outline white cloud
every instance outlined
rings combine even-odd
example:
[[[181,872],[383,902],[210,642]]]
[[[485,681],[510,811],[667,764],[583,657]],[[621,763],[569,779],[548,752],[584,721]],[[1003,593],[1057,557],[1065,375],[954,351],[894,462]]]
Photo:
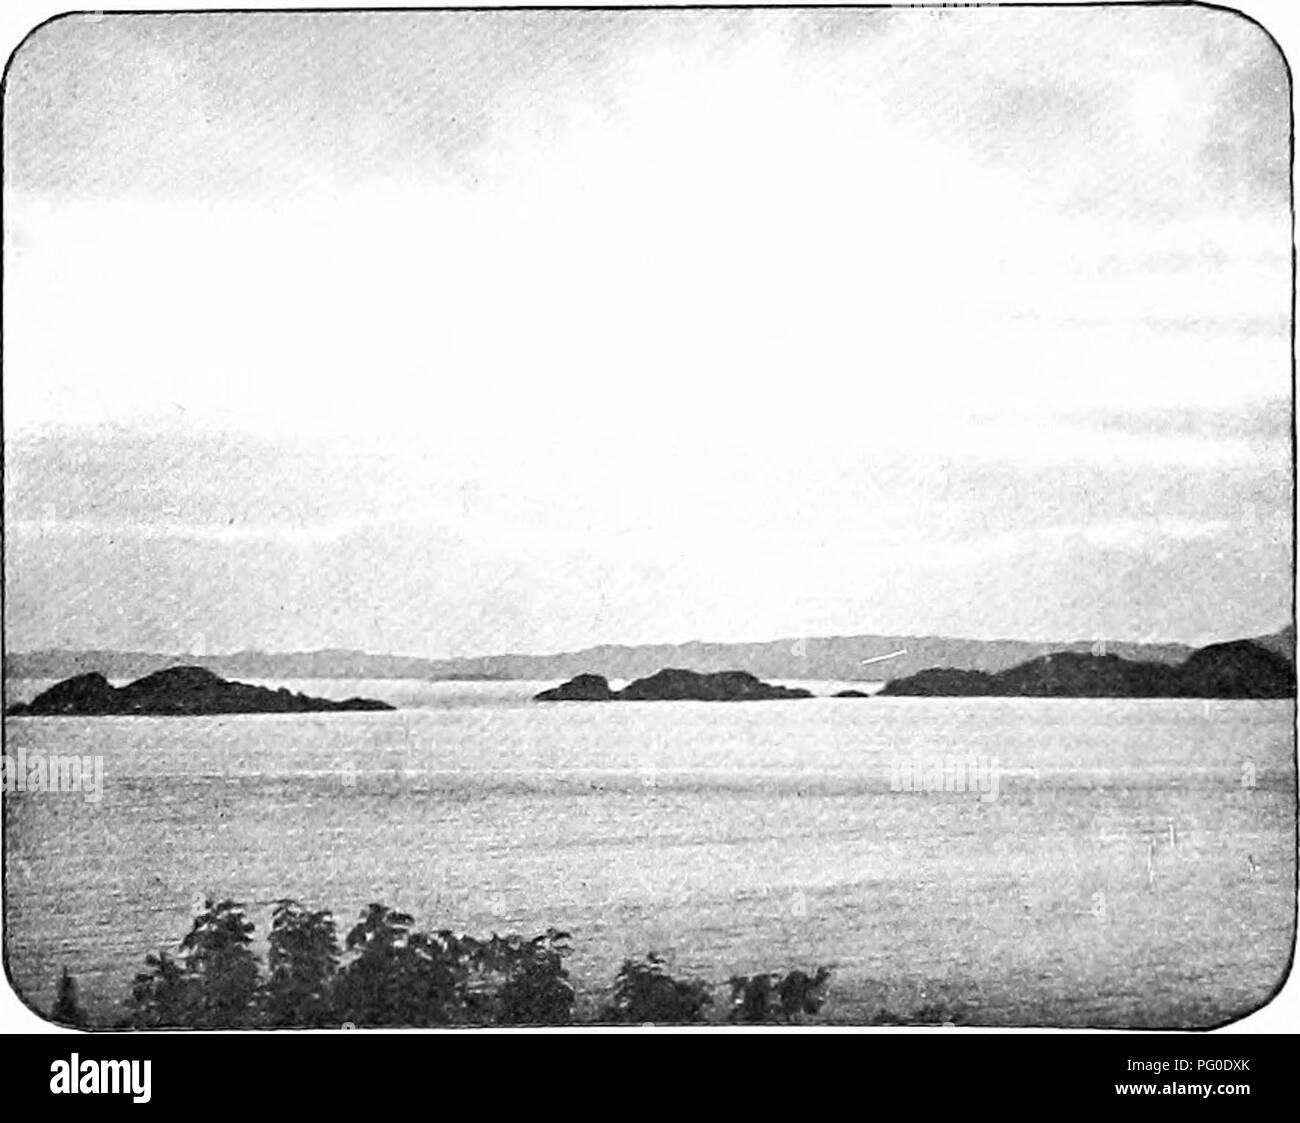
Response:
[[[746,37],[713,31],[703,15],[614,53],[604,78],[499,90],[466,174],[434,174],[422,165],[367,177],[326,173],[290,197],[262,187],[218,196],[6,192],[6,435],[119,423],[136,432],[254,433],[287,443],[314,432],[393,447],[369,501],[298,520],[119,517],[115,511],[16,522],[17,540],[123,533],[147,544],[320,549],[367,540],[402,564],[402,543],[426,532],[545,573],[557,602],[585,578],[560,572],[563,559],[593,558],[611,586],[634,589],[643,565],[684,566],[706,584],[709,558],[767,558],[751,582],[727,581],[720,620],[761,619],[771,574],[810,570],[809,556],[821,549],[836,583],[821,595],[854,600],[860,571],[933,550],[932,526],[950,513],[931,493],[890,489],[913,468],[1015,463],[1027,488],[1047,468],[1122,466],[1151,480],[1196,473],[1285,470],[1290,449],[1195,430],[1118,432],[1088,418],[1107,413],[1230,412],[1289,397],[1289,227],[1285,213],[1219,196],[1194,169],[1224,83],[1194,34],[1171,36],[1164,25],[1029,13],[887,22],[893,30],[846,46],[798,46],[798,18],[775,15]],[[1062,530],[950,542],[954,550],[1145,548],[1155,539],[1197,542],[1222,514],[1208,495],[1203,519],[1141,524],[1114,519],[1080,495],[1061,511]],[[214,124],[183,157],[245,153]],[[292,470],[323,491],[337,484],[309,457]],[[469,507],[454,500],[465,479],[483,492]],[[376,130],[405,103],[370,107]],[[824,486],[835,477],[873,481],[856,489]],[[430,481],[432,449],[449,478]],[[913,590],[912,608],[928,612],[926,590]],[[205,171],[200,159],[177,182]]]

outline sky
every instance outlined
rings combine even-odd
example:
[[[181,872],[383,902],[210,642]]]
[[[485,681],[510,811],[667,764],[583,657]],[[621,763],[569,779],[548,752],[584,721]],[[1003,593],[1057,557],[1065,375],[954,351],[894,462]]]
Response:
[[[733,640],[863,633],[1203,642],[1277,630],[1292,616],[1289,89],[1284,59],[1260,27],[1233,13],[1194,7],[1046,10],[223,14],[64,17],[36,31],[12,58],[4,95],[5,645],[203,652],[339,647],[434,656],[575,649],[585,644]]]

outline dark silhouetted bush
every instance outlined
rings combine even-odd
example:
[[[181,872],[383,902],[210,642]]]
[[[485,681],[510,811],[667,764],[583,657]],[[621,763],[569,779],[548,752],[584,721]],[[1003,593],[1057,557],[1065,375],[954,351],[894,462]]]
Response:
[[[377,903],[370,905],[346,937],[346,950],[356,955],[339,973],[334,993],[334,1009],[340,1021],[362,1026],[399,1025],[418,1026],[445,1023],[454,985],[453,975],[443,949],[430,937],[411,933],[412,917]]]
[[[552,928],[533,939],[511,934],[480,939],[445,929],[430,933],[414,931],[412,916],[377,903],[366,907],[340,947],[334,918],[329,911],[311,911],[293,899],[274,901],[265,979],[251,948],[253,929],[238,901],[207,902],[174,957],[163,950],[145,957],[146,970],[136,976],[126,1008],[126,1024],[142,1028],[321,1027],[335,1026],[556,1025],[573,1022],[577,994],[564,963],[571,950],[569,933]],[[642,961],[624,960],[600,1020],[621,1023],[691,1024],[703,1021],[713,999],[707,981],[671,977],[661,956],[652,952]],[[829,970],[821,967],[813,977],[799,971],[731,979],[731,1019],[743,1022],[784,1022],[819,1011]],[[65,970],[53,1017],[73,1025],[79,1017],[72,980]]]
[[[207,899],[203,912],[195,918],[190,932],[181,940],[179,960],[173,960],[165,952],[145,957],[150,971],[137,975],[129,1004],[132,1024],[143,1027],[188,1026],[203,1028],[235,1028],[256,1024],[255,998],[258,990],[258,963],[250,947],[254,927],[245,917],[242,904],[227,899],[216,904]]]
[[[759,1024],[778,1022],[788,1023],[803,1015],[817,1014],[825,1001],[825,989],[831,973],[827,967],[819,967],[813,976],[801,970],[794,970],[784,975],[769,973],[752,976],[735,976],[728,980],[731,993],[730,1021],[738,1023]]]
[[[569,954],[569,933],[552,928],[542,935],[527,941],[518,936],[494,937],[482,948],[481,964],[486,974],[501,980],[496,988],[490,1021],[497,1025],[566,1024],[572,1020],[575,992],[562,960]]]
[[[269,977],[262,990],[259,1020],[273,1026],[296,1027],[321,1027],[340,1023],[334,1012],[333,989],[341,960],[334,917],[327,911],[311,912],[289,898],[277,901],[273,915],[268,954]]]
[[[198,1025],[200,1008],[197,979],[187,971],[184,962],[172,958],[163,950],[156,955],[147,954],[144,961],[149,970],[136,975],[128,1005],[130,1025],[143,1028]]]
[[[703,1021],[705,1009],[712,1002],[708,984],[696,979],[676,980],[666,972],[664,958],[651,951],[644,961],[625,960],[616,978],[612,1002],[603,1010],[602,1019],[610,1022],[637,1023],[687,1024]]]
[[[51,1019],[63,1025],[82,1026],[87,1025],[87,1020],[80,1006],[77,998],[75,982],[65,965],[62,971],[59,983],[55,1002],[51,1010]]]
[[[199,1025],[211,1028],[233,1028],[250,1024],[252,1020],[254,1001],[258,988],[258,963],[250,947],[254,925],[246,919],[242,904],[226,899],[214,905],[210,899],[181,944],[187,968],[197,978],[200,1013]]]

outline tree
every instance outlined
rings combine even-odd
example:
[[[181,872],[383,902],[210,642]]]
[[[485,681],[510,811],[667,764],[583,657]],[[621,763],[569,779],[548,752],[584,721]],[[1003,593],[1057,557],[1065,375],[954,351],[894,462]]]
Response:
[[[697,979],[677,980],[666,973],[664,958],[651,951],[643,961],[625,960],[616,978],[612,1002],[602,1012],[603,1020],[628,1023],[654,1023],[677,1024],[701,1022],[704,1017],[705,1009],[712,1001],[707,983]]]
[[[472,992],[476,961],[481,953],[481,942],[473,938],[444,929],[432,934],[414,933],[409,940],[410,958],[399,965],[408,981],[413,1007],[400,1024],[437,1025],[462,1023],[479,1020],[487,1004],[482,997]]]
[[[139,1028],[190,1027],[197,1025],[201,1007],[198,980],[185,970],[185,965],[169,956],[164,950],[155,955],[146,955],[145,963],[149,970],[136,975],[128,1005],[128,1017],[131,1025]]]
[[[292,898],[274,901],[265,980],[251,946],[254,929],[239,901],[206,901],[174,956],[163,950],[145,957],[145,970],[136,975],[126,1009],[127,1025],[144,1028],[320,1027],[350,1023],[368,1026],[497,1025],[556,1025],[572,1023],[577,992],[564,963],[571,951],[569,933],[553,928],[533,938],[512,934],[479,938],[445,929],[430,933],[413,931],[413,917],[380,904],[370,904],[348,932],[341,950],[334,916],[328,911],[311,911]],[[624,959],[599,1019],[607,1022],[679,1024],[703,1023],[713,1002],[710,984],[698,978],[673,978],[662,955],[651,951],[642,960]],[[753,1024],[794,1021],[821,1010],[831,969],[821,966],[812,974],[800,970],[730,978],[729,1020]],[[84,1024],[73,978],[64,968],[51,1017],[67,1024]]]
[[[812,977],[801,970],[795,970],[778,979],[776,987],[780,1005],[781,1016],[788,1021],[800,1015],[816,1015],[826,1000],[825,991],[831,975],[831,969],[820,965]]]
[[[87,1024],[87,1019],[78,1002],[75,982],[65,965],[62,970],[55,1002],[51,1010],[51,1019],[61,1024],[76,1026],[83,1026]]]
[[[420,992],[427,981],[418,979],[417,960],[422,939],[414,950],[410,945],[412,916],[372,902],[346,937],[345,948],[355,956],[339,973],[335,989],[335,1013],[341,1021],[361,1025],[423,1025],[425,998]]]
[[[499,1025],[545,1025],[568,1024],[572,1019],[575,991],[562,960],[570,953],[570,934],[551,927],[546,933],[529,940],[513,935],[505,937],[494,936],[483,948],[480,958],[481,967],[499,980],[494,996],[492,1022]]]
[[[185,970],[197,986],[198,1007],[195,1025],[205,1028],[233,1028],[249,1024],[252,1019],[254,999],[258,989],[258,963],[250,947],[254,925],[246,920],[243,904],[227,899],[215,904],[210,899],[205,901],[204,911],[194,920],[192,929],[180,943],[185,959]]]
[[[308,911],[294,900],[285,898],[275,901],[268,951],[269,977],[261,994],[260,1015],[268,1025],[283,1027],[320,1027],[339,1023],[333,1009],[332,989],[339,968],[340,952],[334,919],[329,911]]]
[[[730,1021],[739,1023],[756,1024],[793,1021],[802,1014],[817,1014],[825,1000],[825,988],[831,974],[830,968],[819,967],[814,976],[797,969],[786,974],[766,973],[753,976],[734,976],[728,980],[731,994]]]
[[[481,940],[445,929],[431,933],[411,932],[412,917],[372,903],[348,935],[345,946],[355,955],[338,974],[335,990],[336,1017],[359,1025],[416,1026],[456,1024],[562,1024],[571,1021],[574,991],[562,961],[568,953],[568,934],[554,929],[530,940],[513,934]]]

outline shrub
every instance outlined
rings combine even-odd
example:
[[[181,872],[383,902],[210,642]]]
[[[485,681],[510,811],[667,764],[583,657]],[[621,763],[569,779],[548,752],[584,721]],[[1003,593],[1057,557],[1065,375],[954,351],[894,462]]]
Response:
[[[666,972],[663,957],[650,951],[643,962],[626,959],[616,978],[612,1001],[602,1013],[602,1020],[624,1023],[645,1023],[688,1024],[703,1021],[705,1008],[712,1002],[707,983],[696,979],[676,980]]]
[[[233,1028],[252,1024],[255,1020],[254,1000],[258,989],[258,963],[250,947],[254,926],[246,920],[242,905],[229,899],[215,904],[209,899],[180,945],[181,959],[176,961],[163,952],[145,957],[150,970],[136,976],[129,1005],[131,1024],[144,1027],[187,1026],[202,1028]]]
[[[340,950],[333,916],[329,911],[310,912],[289,898],[276,901],[269,940],[268,963],[270,975],[263,989],[260,1006],[261,1019],[267,1024],[279,1027],[320,1027],[340,1022],[334,1013],[332,992],[339,966]]]
[[[55,1002],[51,1010],[51,1019],[64,1025],[83,1026],[87,1024],[87,1020],[80,1006],[77,998],[75,981],[65,966],[62,970]]]
[[[527,941],[517,936],[499,937],[495,935],[482,948],[480,965],[485,974],[498,980],[491,1015],[492,1022],[499,1025],[566,1024],[572,1021],[575,992],[563,963],[570,950],[568,933],[551,928],[544,934]]]
[[[793,1021],[801,1015],[818,1013],[825,1001],[825,989],[831,974],[830,968],[819,967],[814,976],[797,969],[784,975],[769,973],[752,976],[735,976],[728,980],[731,993],[731,1007],[730,1020],[737,1023],[756,1024]]]
[[[128,1016],[131,1025],[141,1028],[153,1028],[198,1025],[200,1006],[197,980],[185,970],[185,964],[172,958],[163,950],[156,955],[147,954],[144,961],[149,970],[136,975],[128,1005]]]
[[[493,934],[485,940],[443,929],[432,933],[413,931],[413,917],[375,902],[363,911],[340,947],[332,913],[308,910],[295,899],[275,900],[264,980],[251,947],[253,928],[239,902],[207,900],[174,957],[163,951],[145,957],[146,970],[136,975],[126,1007],[126,1025],[145,1028],[318,1027],[332,1026],[555,1025],[573,1021],[576,994],[564,962],[571,950],[569,933],[553,928],[534,938]],[[702,1023],[713,1000],[707,981],[673,978],[660,955],[652,951],[642,960],[624,960],[600,1019],[606,1022],[680,1024]],[[731,978],[730,1021],[747,1023],[786,1022],[820,1011],[830,970],[822,966],[813,976],[802,971]],[[65,968],[52,1016],[69,1024],[83,1024],[72,979]]]
[[[356,956],[339,972],[334,991],[334,1010],[340,1021],[361,1025],[429,1025],[427,1014],[429,981],[419,962],[423,950],[423,938],[411,946],[412,916],[372,903],[347,935],[345,947]]]
[[[192,929],[181,942],[181,948],[186,957],[186,969],[196,978],[199,1003],[199,1025],[209,1028],[233,1028],[249,1023],[258,986],[258,963],[250,947],[254,926],[246,919],[242,904],[229,899],[215,904],[208,899],[203,913],[196,917]]]

